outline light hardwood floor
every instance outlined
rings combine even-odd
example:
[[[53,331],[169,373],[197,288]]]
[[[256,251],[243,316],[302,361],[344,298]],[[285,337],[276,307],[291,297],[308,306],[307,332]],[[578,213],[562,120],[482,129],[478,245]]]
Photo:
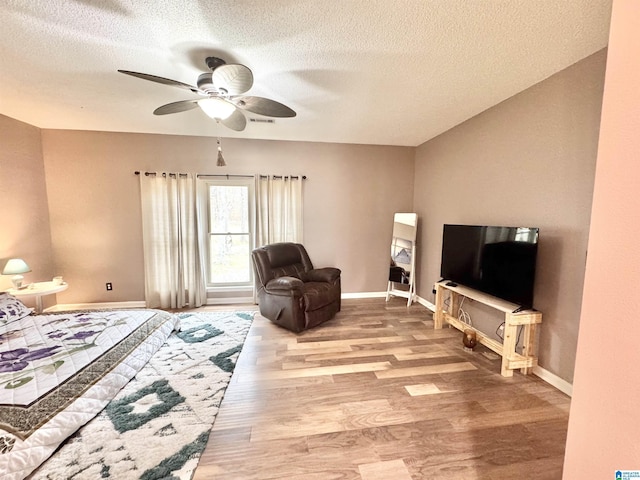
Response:
[[[499,479],[556,480],[561,478],[570,399],[535,376],[515,373],[513,379],[500,376],[500,360],[480,345],[472,352],[464,351],[459,330],[446,328],[434,332],[430,312],[418,304],[408,308],[404,299],[343,300],[342,310],[335,319],[300,335],[293,334],[256,315],[193,480],[310,479],[414,480],[421,479]]]

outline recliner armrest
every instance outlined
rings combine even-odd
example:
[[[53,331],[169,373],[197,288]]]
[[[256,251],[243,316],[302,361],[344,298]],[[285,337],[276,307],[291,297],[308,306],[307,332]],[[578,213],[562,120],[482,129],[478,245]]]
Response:
[[[308,271],[306,274],[306,281],[315,282],[323,282],[332,283],[340,278],[341,270],[337,268],[331,267],[326,267],[322,268],[314,269]]]
[[[294,294],[302,295],[304,288],[304,283],[298,278],[287,276],[283,276],[270,280],[265,286],[265,291],[270,294],[276,295],[287,296],[296,295]]]

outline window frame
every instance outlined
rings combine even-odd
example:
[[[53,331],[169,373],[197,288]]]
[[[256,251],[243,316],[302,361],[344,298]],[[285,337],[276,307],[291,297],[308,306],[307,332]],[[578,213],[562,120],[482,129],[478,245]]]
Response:
[[[202,243],[204,247],[206,286],[207,292],[243,292],[252,291],[254,286],[254,274],[251,261],[251,252],[255,247],[255,181],[253,177],[231,177],[207,177],[198,179],[198,201],[202,213],[200,216],[202,224]],[[210,281],[211,277],[210,266],[210,239],[211,235],[210,188],[216,186],[234,186],[247,187],[248,217],[249,261],[249,280],[245,282],[214,283]]]

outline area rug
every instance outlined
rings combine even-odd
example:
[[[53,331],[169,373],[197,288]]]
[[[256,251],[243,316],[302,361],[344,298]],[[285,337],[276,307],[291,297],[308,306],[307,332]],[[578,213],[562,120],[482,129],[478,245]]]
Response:
[[[32,475],[29,479],[97,479],[101,478],[154,480],[159,479],[191,479],[205,445],[255,312],[195,312],[181,314],[181,331],[173,334],[138,374],[108,405],[102,412],[66,441],[59,450]]]

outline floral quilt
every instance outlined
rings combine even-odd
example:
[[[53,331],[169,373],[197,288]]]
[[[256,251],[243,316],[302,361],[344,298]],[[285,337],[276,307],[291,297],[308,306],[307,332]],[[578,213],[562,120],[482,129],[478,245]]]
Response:
[[[20,479],[26,476],[52,453],[64,439],[100,412],[109,401],[143,366],[179,324],[178,316],[156,310],[112,310],[40,315],[32,315],[0,325],[0,471],[9,479]]]

